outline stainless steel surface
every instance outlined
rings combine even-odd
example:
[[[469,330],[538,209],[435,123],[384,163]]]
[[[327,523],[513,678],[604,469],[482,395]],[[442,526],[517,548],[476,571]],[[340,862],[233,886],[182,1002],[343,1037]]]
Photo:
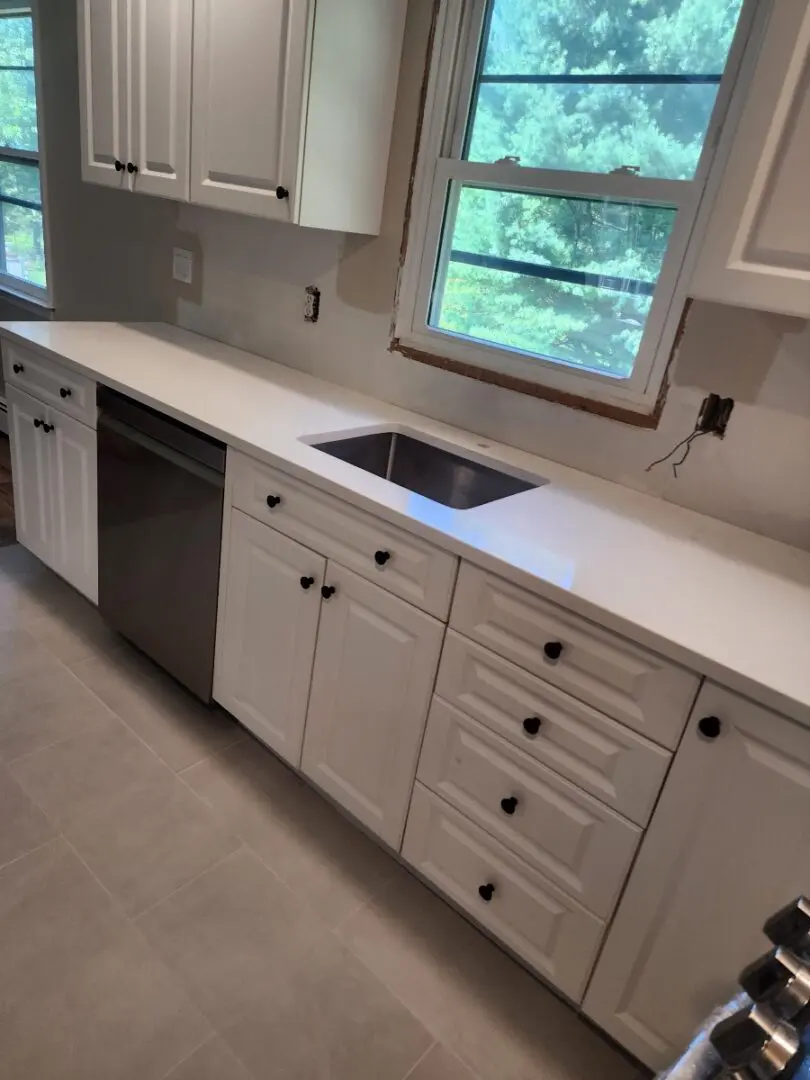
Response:
[[[765,1004],[777,1018],[788,1021],[800,1029],[810,1024],[810,969],[791,951],[782,947],[778,947],[747,967],[740,976],[740,984],[756,1004]]]
[[[710,1036],[711,1042],[730,1072],[748,1076],[753,1080],[773,1080],[791,1075],[801,1059],[801,1041],[793,1026],[779,1020],[764,1006],[753,1005],[732,1015],[716,1026]]]
[[[404,433],[390,431],[361,435],[314,444],[314,448],[418,494],[455,509],[469,509],[542,486],[549,481],[539,477],[529,478],[487,465]]]
[[[203,700],[211,700],[224,490],[225,447],[217,441],[102,387],[99,392],[98,452],[99,609],[113,627]]]

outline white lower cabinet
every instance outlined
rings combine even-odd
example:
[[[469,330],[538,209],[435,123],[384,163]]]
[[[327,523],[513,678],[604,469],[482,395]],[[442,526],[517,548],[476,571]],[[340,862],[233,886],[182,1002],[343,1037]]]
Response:
[[[740,970],[768,948],[760,928],[767,916],[802,893],[810,895],[810,730],[709,683],[701,693],[639,855],[585,999],[585,1013],[654,1071],[667,1065],[685,1048],[693,1031],[710,1010],[733,995]]]
[[[293,765],[299,766],[321,603],[321,596],[326,560],[302,545],[234,510],[232,514],[223,574],[226,585],[219,614],[218,647],[213,696],[261,740]]]
[[[97,478],[95,430],[23,393],[10,385],[7,389],[10,424],[17,537],[22,544],[92,601],[97,603],[98,585],[97,548]]]
[[[416,784],[402,852],[407,861],[570,998],[580,1000],[603,934],[603,923],[432,792]]]
[[[323,602],[301,766],[306,775],[388,844],[397,849],[400,845],[445,627],[435,619],[342,567],[329,563],[326,579],[326,590],[335,590]]]

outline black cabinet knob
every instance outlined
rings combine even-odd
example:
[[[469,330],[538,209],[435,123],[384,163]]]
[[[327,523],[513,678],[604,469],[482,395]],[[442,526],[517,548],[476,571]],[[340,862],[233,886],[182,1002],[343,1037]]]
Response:
[[[377,565],[381,567],[385,566],[391,558],[391,553],[384,550],[379,550],[375,552],[374,558]]]
[[[559,640],[545,643],[543,651],[547,659],[553,661],[559,660],[563,652],[563,644]]]
[[[539,717],[534,716],[524,719],[523,724],[523,728],[526,734],[530,736],[536,736],[540,730],[542,722]]]
[[[23,364],[15,363],[13,365],[13,371],[16,375],[22,373],[24,370]]]
[[[137,165],[131,162],[128,162],[126,168],[128,173],[133,174],[138,173],[139,169]]]
[[[491,883],[489,883],[479,886],[478,892],[480,897],[486,902],[489,903],[492,899],[495,892],[495,885]]]
[[[54,430],[54,425],[45,423],[43,423],[42,427],[44,433],[48,433]]]
[[[65,399],[72,396],[72,389],[62,387],[59,392],[62,399]]]
[[[305,590],[309,590],[315,583],[315,578],[312,577],[302,576],[300,582],[301,587]]]
[[[116,159],[114,163],[116,172],[121,172],[125,170],[125,166],[124,163]]]
[[[323,586],[321,589],[321,594],[324,600],[329,600],[336,592],[336,588],[332,586]]]
[[[517,797],[512,796],[502,799],[500,804],[502,811],[509,816],[514,815],[518,805],[519,801]]]
[[[35,428],[39,428],[43,426],[43,422],[40,419],[36,418],[33,420],[33,424]]]
[[[283,200],[289,198],[289,190],[279,185],[276,189],[276,196],[278,200]]]
[[[722,727],[721,721],[716,716],[708,716],[701,719],[698,723],[698,730],[703,737],[710,740],[714,740],[720,735]]]
[[[281,497],[277,496],[269,495],[266,499],[267,506],[272,509],[277,507],[281,502]]]

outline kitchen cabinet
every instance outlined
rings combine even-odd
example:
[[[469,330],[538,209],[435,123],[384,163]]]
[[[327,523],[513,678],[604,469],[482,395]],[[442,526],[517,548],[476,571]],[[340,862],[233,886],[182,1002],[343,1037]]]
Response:
[[[711,1009],[732,996],[741,967],[768,947],[760,929],[767,916],[802,893],[809,894],[808,823],[810,819],[810,731],[714,684],[703,688],[631,875],[585,999],[584,1012],[654,1071],[670,1063],[685,1048],[693,1031]]]
[[[187,201],[189,195],[192,17],[192,0],[78,0],[82,155],[82,175],[84,180],[126,190]]]
[[[302,545],[234,510],[231,515],[221,574],[225,583],[220,602],[214,689],[214,697],[260,739],[295,767],[299,766],[321,603],[321,596],[326,560]]]
[[[445,627],[435,619],[340,566],[328,564],[301,767],[307,776],[389,845],[399,849],[411,794],[431,694]]]
[[[9,410],[17,534],[20,542],[92,601],[98,602],[96,432],[63,412],[41,403],[12,385],[6,390]]]
[[[810,2],[798,1],[765,5],[769,15],[763,38],[756,35],[749,47],[753,52],[762,41],[753,73],[743,101],[739,103],[739,122],[730,144],[727,163],[706,223],[705,236],[689,290],[695,297],[810,318],[810,215],[807,210],[808,177],[810,173]]]

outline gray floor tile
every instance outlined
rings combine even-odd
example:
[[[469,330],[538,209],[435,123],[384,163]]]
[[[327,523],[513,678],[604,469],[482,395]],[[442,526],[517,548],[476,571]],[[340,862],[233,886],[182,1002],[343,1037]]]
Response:
[[[196,1051],[186,1060],[170,1072],[164,1080],[253,1080],[246,1069],[236,1058],[225,1042],[220,1037],[215,1036]]]
[[[119,805],[129,795],[172,775],[161,761],[115,718],[111,718],[104,731],[80,735],[20,759],[10,765],[11,771],[26,791],[54,822],[65,830],[91,820],[100,819],[114,805]]]
[[[631,1080],[636,1074],[630,1063],[577,1016],[575,1012],[454,912],[451,908],[405,871],[401,869],[381,894],[348,919],[338,933],[369,969],[400,998],[432,1033],[481,1077],[503,1080],[559,1080],[563,1078],[599,1076],[599,1080]]]
[[[81,816],[66,834],[90,869],[131,916],[142,912],[214,865],[238,847],[241,842],[223,828],[211,810],[167,769],[165,775],[152,778],[142,786],[124,787],[107,802],[102,812]]]
[[[426,1056],[408,1076],[407,1080],[479,1080],[476,1076],[454,1055],[437,1043]]]
[[[260,857],[327,925],[335,927],[369,897],[380,890],[393,874],[398,864],[254,739],[248,739],[228,750],[184,772],[183,777],[220,815],[229,828],[238,834]]]
[[[296,899],[253,855],[242,850],[140,917],[136,922],[173,971],[180,975],[190,993],[250,1072],[270,1080],[401,1080],[433,1041],[421,1025]]]
[[[0,867],[37,847],[55,836],[55,830],[43,813],[35,806],[6,768],[0,765]]]
[[[172,768],[179,771],[192,765],[241,738],[243,730],[228,714],[216,707],[205,706],[132,648],[124,646],[110,655],[96,657],[72,666],[78,677],[95,693]]]
[[[14,646],[23,654],[12,661],[8,659],[9,643],[0,632],[0,759],[10,762],[25,755],[85,732],[100,731],[115,720],[110,712],[69,670],[52,658],[42,646],[28,637],[29,647],[22,638]],[[7,646],[5,659],[22,673],[16,677],[2,679],[3,646]]]
[[[0,1038],[3,1080],[85,1080],[92,1076],[109,1080],[159,1080],[212,1032],[209,1025],[160,961],[62,840],[57,840],[0,870],[0,969],[4,973],[0,990]]]
[[[77,592],[71,590],[50,607],[43,604],[39,611],[28,605],[25,611],[25,625],[30,634],[57,658],[66,664],[76,663],[101,653],[108,653],[121,645],[121,639],[104,621],[96,608]]]
[[[12,682],[17,682],[29,674],[34,674],[49,666],[57,666],[51,653],[31,636],[21,624],[14,626],[0,622],[0,687]],[[0,611],[2,608],[2,593],[0,593]]]

